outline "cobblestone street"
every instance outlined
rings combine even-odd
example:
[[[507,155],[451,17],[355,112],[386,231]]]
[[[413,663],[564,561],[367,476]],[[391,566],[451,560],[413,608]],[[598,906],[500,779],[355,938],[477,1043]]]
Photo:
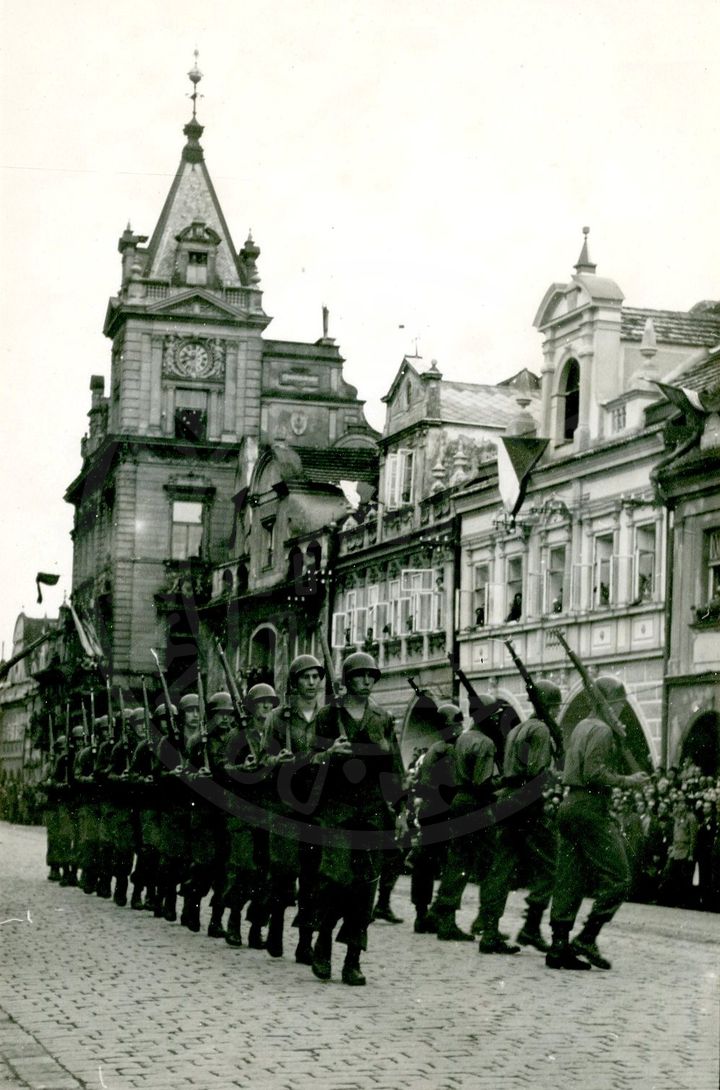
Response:
[[[403,925],[374,924],[363,964],[369,986],[351,990],[337,980],[325,985],[293,961],[294,933],[286,930],[286,957],[273,961],[265,952],[234,948],[171,924],[46,881],[44,829],[0,824],[1,879],[0,1088],[131,1090],[263,1088],[270,1090],[431,1090],[589,1087],[601,1090],[716,1090],[718,1078],[718,916],[627,904],[603,937],[603,948],[616,965],[612,972],[566,973],[548,971],[540,954],[524,951],[511,959],[479,955],[476,944],[440,944],[434,937],[413,935],[408,879],[401,880],[392,899]],[[476,889],[467,890],[459,921],[467,928],[476,910]],[[523,897],[515,893],[504,922],[517,929]]]

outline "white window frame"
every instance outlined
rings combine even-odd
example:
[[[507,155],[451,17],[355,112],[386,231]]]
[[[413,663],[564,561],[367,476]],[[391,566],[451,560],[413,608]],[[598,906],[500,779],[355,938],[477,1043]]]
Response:
[[[615,601],[615,592],[617,557],[614,553],[614,536],[613,531],[594,534],[593,541],[593,579],[591,609],[596,610],[611,608]],[[607,576],[608,600],[603,602],[601,594],[603,567],[607,563]],[[610,545],[610,550],[608,554],[603,550],[603,555],[599,555],[599,547],[601,543]]]
[[[490,561],[481,561],[473,565],[472,615],[471,622],[475,627],[485,627],[489,624],[490,584]],[[483,610],[484,619],[482,624],[478,623],[477,616],[480,609]],[[484,579],[480,579],[480,573],[484,571],[485,575]]]
[[[205,511],[203,502],[195,499],[172,499],[171,504],[171,536],[170,551],[172,560],[185,560],[202,554],[205,526]],[[199,520],[176,517],[176,509],[181,506],[187,508],[191,506],[199,508]],[[189,527],[197,527],[199,531],[199,539],[197,551],[190,551],[188,546],[189,532]],[[180,527],[185,529],[183,548],[179,548]]]
[[[648,522],[634,526],[633,575],[633,600],[637,602],[650,602],[655,600],[657,588],[658,560],[658,537],[657,526],[655,522]],[[652,557],[649,594],[641,596],[640,580],[645,573],[641,570],[643,566],[643,558],[648,556]],[[642,548],[642,534],[652,534],[652,549]]]
[[[387,509],[395,509],[413,503],[415,476],[415,452],[411,449],[401,449],[387,454],[385,466],[385,501]]]
[[[565,599],[565,588],[567,565],[567,547],[563,542],[555,545],[549,545],[547,553],[547,566],[545,570],[543,615],[554,615],[561,614],[567,610]],[[562,551],[562,568],[552,568],[553,555]],[[553,608],[553,603],[557,596],[558,588],[560,599],[560,609],[556,611]],[[553,579],[559,575],[559,589],[556,582],[553,587]]]
[[[706,578],[707,598],[708,602],[712,600],[716,593],[720,592],[720,528],[714,528],[706,531],[706,558],[707,571]]]
[[[522,598],[520,620],[524,616],[526,607],[525,596],[525,566],[523,554],[517,553],[507,557],[506,562],[505,601],[504,622],[510,613],[513,605],[515,594],[519,592]],[[517,564],[519,568],[519,579],[510,579],[511,568]]]

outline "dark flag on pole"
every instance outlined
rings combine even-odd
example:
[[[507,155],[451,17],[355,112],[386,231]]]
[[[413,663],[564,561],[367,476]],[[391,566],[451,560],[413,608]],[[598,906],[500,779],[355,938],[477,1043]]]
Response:
[[[36,584],[38,593],[37,598],[37,604],[42,603],[43,600],[42,595],[41,584],[49,586],[55,586],[58,582],[60,577],[56,574],[47,573],[43,572],[39,572],[36,577]]]

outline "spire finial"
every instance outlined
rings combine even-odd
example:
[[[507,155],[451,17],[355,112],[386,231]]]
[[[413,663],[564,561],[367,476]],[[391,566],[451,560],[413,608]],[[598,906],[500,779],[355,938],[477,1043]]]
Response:
[[[193,85],[193,91],[190,97],[193,104],[193,120],[196,120],[196,113],[197,97],[203,97],[198,95],[197,85],[202,78],[202,74],[198,66],[198,60],[199,52],[196,47],[194,51],[194,62],[193,67],[188,73],[188,77]]]
[[[590,261],[588,249],[588,237],[590,230],[589,225],[582,228],[583,234],[583,243],[581,252],[577,263],[574,267],[577,273],[587,273],[594,274],[598,266]]]

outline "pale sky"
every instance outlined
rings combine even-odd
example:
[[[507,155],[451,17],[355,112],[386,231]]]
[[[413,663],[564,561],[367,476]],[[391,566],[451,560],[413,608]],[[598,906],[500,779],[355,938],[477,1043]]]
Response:
[[[718,184],[720,161],[720,4],[715,0],[431,0],[274,0],[245,5],[234,0],[127,0],[117,6],[91,0],[5,0],[1,11],[2,131],[0,162],[2,233],[2,376],[0,494],[6,529],[0,542],[0,638],[9,652],[16,614],[54,613],[71,586],[71,509],[61,497],[81,466],[79,444],[87,425],[90,374],[109,374],[109,343],[101,334],[106,304],[119,285],[118,237],[129,219],[137,232],[150,236],[178,163],[190,112],[188,72],[198,47],[204,154],[237,248],[251,227],[262,252],[259,263],[270,337],[315,341],[321,334],[321,305],[330,307],[330,330],[346,359],[345,377],[357,386],[372,424],[382,427],[382,398],[413,339],[448,379],[487,382],[542,364],[541,341],[531,322],[548,285],[571,275],[588,224],[591,258],[623,288],[628,305],[685,310],[701,299],[720,298]],[[36,606],[34,578],[38,569],[61,573],[61,582]]]

